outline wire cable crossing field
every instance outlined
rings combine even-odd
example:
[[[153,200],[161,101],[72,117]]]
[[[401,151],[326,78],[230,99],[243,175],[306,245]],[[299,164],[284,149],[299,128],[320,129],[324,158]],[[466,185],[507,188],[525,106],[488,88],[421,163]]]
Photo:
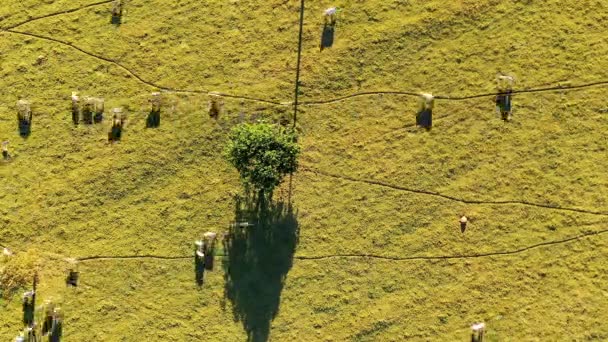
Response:
[[[88,4],[83,6],[62,11],[55,12],[40,16],[31,18],[9,26],[4,28],[0,28],[0,30],[8,30],[16,28],[32,22],[52,17],[67,14],[72,13],[88,8],[111,3],[116,0],[106,0]]]
[[[392,261],[413,261],[436,260],[461,259],[481,258],[488,257],[513,255],[544,247],[550,247],[564,244],[583,239],[603,235],[608,233],[608,229],[604,229],[597,231],[593,231],[562,239],[558,240],[542,242],[511,250],[490,252],[474,254],[434,255],[389,256],[371,253],[363,254],[351,253],[353,254],[331,254],[314,256],[300,255],[295,255],[293,258],[297,260],[303,260],[318,261],[339,258],[366,259],[378,259]],[[139,260],[143,259],[163,261],[187,260],[193,258],[192,254],[181,256],[177,255],[173,256],[153,255],[147,255],[103,255],[85,256],[73,258],[63,257],[67,260],[75,260],[79,262],[101,261],[124,260]],[[222,258],[227,258],[228,256],[224,254],[215,254],[215,257]]]
[[[332,104],[355,98],[369,96],[392,95],[414,97],[419,97],[420,93],[409,91],[385,90],[387,91],[371,91],[359,92],[330,99],[320,100],[299,101],[300,56],[299,55],[297,69],[295,99],[294,101],[280,101],[243,95],[237,95],[219,92],[217,94],[225,97],[269,104],[280,106],[294,106],[294,122],[297,122],[297,114],[295,114],[299,105],[306,106],[314,106]],[[13,30],[21,24],[5,28],[4,32],[32,37],[57,43],[74,49],[93,58],[107,62],[115,65],[129,74],[142,83],[148,86],[165,92],[178,93],[209,94],[212,92],[206,90],[186,89],[182,89],[163,86],[147,80],[128,67],[114,60],[92,52],[83,49],[77,46],[73,43],[50,37],[28,32]],[[597,81],[575,85],[544,87],[516,90],[514,89],[510,94],[531,94],[558,91],[563,91],[576,90],[597,87],[602,87],[608,85],[608,80]],[[498,92],[489,92],[469,95],[435,95],[434,98],[441,101],[461,101],[501,95],[504,93]],[[74,12],[61,12],[54,15]],[[104,4],[108,1],[104,1],[96,4]]]
[[[488,201],[464,199],[432,191],[407,188],[378,181],[354,178],[348,176],[338,175],[307,167],[302,170],[332,178],[345,180],[346,181],[363,183],[390,188],[396,190],[437,197],[452,201],[468,204],[508,205],[520,205],[529,206],[553,210],[567,211],[602,216],[608,216],[608,212],[596,211],[578,208],[561,207],[559,206],[513,200],[495,201]]]

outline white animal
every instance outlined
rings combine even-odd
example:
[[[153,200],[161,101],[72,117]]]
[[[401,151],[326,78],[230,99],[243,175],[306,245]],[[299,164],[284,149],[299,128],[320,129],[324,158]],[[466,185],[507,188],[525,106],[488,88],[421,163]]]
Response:
[[[212,232],[208,232],[203,235],[204,237],[205,238],[209,240],[214,240],[216,238],[217,234],[218,233]]]
[[[471,326],[472,330],[478,332],[483,331],[485,328],[485,323],[478,323]]]
[[[337,13],[337,9],[336,7],[332,7],[327,9],[324,11],[324,13],[326,16],[331,16],[336,14]]]

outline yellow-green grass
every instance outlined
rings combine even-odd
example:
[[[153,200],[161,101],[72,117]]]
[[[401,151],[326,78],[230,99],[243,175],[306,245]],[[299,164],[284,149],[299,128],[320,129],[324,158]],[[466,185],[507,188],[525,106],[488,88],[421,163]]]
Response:
[[[587,340],[603,340],[607,336],[603,318],[606,309],[606,266],[597,262],[597,255],[608,252],[605,239],[589,239],[546,249],[540,249],[513,256],[445,261],[413,261],[400,262],[377,260],[330,259],[321,261],[295,261],[283,289],[279,313],[271,325],[273,340],[299,339],[344,341],[349,340],[467,340],[467,322],[485,320],[491,328],[489,332],[490,341],[550,340],[574,339]],[[233,304],[224,297],[224,279],[219,271],[207,276],[204,290],[199,290],[193,284],[190,274],[192,266],[190,261],[132,261],[101,261],[82,264],[80,269],[84,276],[78,289],[42,291],[41,296],[62,295],[66,298],[63,307],[68,313],[66,325],[70,340],[132,340],[139,338],[162,340],[245,340],[245,334],[239,322],[233,320]],[[4,315],[9,324],[17,325],[19,307],[17,303],[8,306],[12,315]],[[265,300],[261,295],[251,300]]]
[[[336,2],[345,9],[339,16],[335,34],[335,42],[331,50],[318,51],[322,28],[317,14],[328,4],[321,2],[309,2],[305,35],[302,89],[305,99],[325,99],[360,91],[389,90],[403,90],[432,92],[444,95],[466,95],[495,90],[494,76],[499,72],[512,74],[517,78],[518,88],[531,88],[570,82],[574,84],[604,80],[607,76],[604,56],[608,47],[605,35],[606,3],[601,1],[578,2],[554,0],[536,4],[530,1],[434,1],[411,0],[407,1],[384,1]]]
[[[416,340],[467,341],[469,323],[487,321],[489,341],[608,340],[606,273],[607,185],[605,87],[515,95],[513,123],[504,123],[495,115],[492,97],[460,101],[436,101],[434,127],[429,133],[412,127],[418,99],[400,95],[366,95],[323,105],[305,104],[360,92],[388,90],[426,91],[441,95],[471,95],[494,91],[494,75],[500,71],[515,74],[518,89],[594,82],[607,79],[604,2],[398,1],[342,2],[333,47],[319,51],[323,9],[332,3],[307,3],[303,50],[301,101],[298,123],[303,151],[299,171],[274,194],[277,201],[292,201],[298,230],[267,238],[254,228],[248,250],[244,240],[219,250],[214,272],[207,272],[202,290],[195,285],[192,259],[133,259],[91,260],[80,264],[81,285],[67,290],[62,281],[69,266],[64,257],[157,255],[188,257],[192,251],[192,241],[209,229],[224,233],[235,216],[234,195],[241,192],[237,174],[220,156],[229,129],[241,119],[286,120],[291,114],[289,106],[225,98],[224,113],[217,122],[208,117],[206,90],[284,102],[291,102],[297,46],[299,1],[249,2],[130,1],[121,27],[109,24],[109,3],[26,23],[12,30],[36,35],[0,31],[1,60],[0,140],[9,139],[13,161],[0,164],[0,242],[18,253],[37,252],[42,262],[40,298],[56,298],[66,311],[65,341],[211,340],[244,341],[251,326],[253,339],[291,340],[378,341]],[[130,114],[122,142],[107,144],[108,124],[74,127],[70,120],[69,97],[72,91],[106,98],[106,108],[125,106]],[[20,301],[17,293],[0,301],[0,339],[9,340],[20,330]],[[166,93],[160,128],[145,129],[148,94],[157,87],[194,91],[189,93]],[[18,137],[13,104],[20,96],[32,99],[34,112],[33,132],[26,140]],[[90,2],[26,1],[31,18],[85,5]],[[0,26],[8,28],[28,18],[17,7],[2,4]],[[471,221],[463,235],[457,221],[465,213]]]
[[[107,6],[98,6],[67,14],[25,24],[14,29],[33,33],[41,37],[27,38],[26,42],[42,40],[49,49],[61,49],[63,44],[72,44],[86,52],[69,50],[78,59],[85,59],[97,63],[80,72],[107,74],[106,68],[116,69],[118,65],[89,58],[85,52],[102,56],[125,68],[116,70],[121,76],[132,78],[138,76],[147,82],[160,87],[180,90],[211,91],[273,99],[283,99],[283,95],[292,90],[297,34],[298,6],[279,1],[243,4],[239,2],[211,1],[203,5],[198,1],[181,1],[177,3],[162,1],[143,1],[135,0],[128,3],[122,25],[110,25]],[[91,88],[85,83],[73,87],[85,91]],[[138,91],[147,91],[151,87],[141,84]],[[44,40],[46,36],[62,42]],[[118,78],[112,78],[111,82],[120,83]],[[24,36],[16,35],[23,42]]]

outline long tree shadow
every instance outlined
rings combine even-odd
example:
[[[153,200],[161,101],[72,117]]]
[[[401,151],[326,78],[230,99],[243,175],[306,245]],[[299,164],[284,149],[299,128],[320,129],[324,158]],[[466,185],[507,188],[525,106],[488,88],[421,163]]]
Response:
[[[232,302],[235,321],[241,321],[248,335],[248,340],[253,342],[268,341],[271,321],[275,318],[279,311],[280,298],[286,276],[293,264],[293,258],[298,241],[299,231],[297,219],[291,205],[280,202],[274,203],[258,198],[237,198],[235,208],[235,222],[224,242],[224,247],[228,258],[224,259],[225,279],[225,296]]]

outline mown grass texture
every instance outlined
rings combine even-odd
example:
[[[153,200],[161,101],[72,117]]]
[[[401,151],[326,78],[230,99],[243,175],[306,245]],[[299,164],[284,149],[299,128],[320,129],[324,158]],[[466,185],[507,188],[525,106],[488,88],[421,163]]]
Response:
[[[0,26],[17,32],[0,31],[1,84],[0,139],[10,139],[12,162],[2,164],[0,243],[19,253],[34,250],[42,263],[40,297],[60,300],[66,314],[65,341],[211,340],[222,341],[258,340],[357,341],[467,341],[469,323],[487,321],[489,341],[608,340],[606,266],[607,183],[605,87],[515,95],[513,123],[502,123],[495,114],[491,97],[461,101],[436,101],[434,130],[425,132],[412,127],[418,99],[400,95],[366,95],[321,105],[310,103],[368,91],[399,90],[461,96],[494,91],[494,77],[499,71],[515,75],[517,90],[607,80],[606,2],[598,1],[374,1],[308,2],[305,15],[300,112],[297,125],[303,148],[300,171],[276,193],[276,201],[293,202],[295,234],[264,235],[259,229],[219,253],[214,272],[207,272],[202,290],[195,286],[192,259],[94,260],[80,263],[81,285],[75,289],[65,289],[66,257],[142,255],[190,256],[193,240],[206,230],[225,232],[236,215],[234,195],[241,192],[236,173],[220,156],[229,129],[241,120],[290,118],[290,107],[226,97],[223,115],[215,122],[206,113],[207,90],[286,103],[292,100],[297,48],[299,1],[130,1],[121,26],[111,26],[108,3],[11,27],[27,19],[90,4],[86,1],[27,1],[0,4]],[[73,91],[106,98],[106,107],[124,106],[130,115],[122,142],[107,144],[107,124],[74,127],[70,121],[69,96]],[[15,336],[20,328],[20,300],[16,295],[1,301],[0,336],[5,341]],[[17,135],[14,104],[21,97],[32,99],[34,116],[31,136],[24,140]],[[319,51],[323,9],[332,5],[341,6],[333,47]],[[159,88],[167,89],[160,128],[145,129],[148,94]],[[456,220],[464,213],[472,220],[462,235]]]

